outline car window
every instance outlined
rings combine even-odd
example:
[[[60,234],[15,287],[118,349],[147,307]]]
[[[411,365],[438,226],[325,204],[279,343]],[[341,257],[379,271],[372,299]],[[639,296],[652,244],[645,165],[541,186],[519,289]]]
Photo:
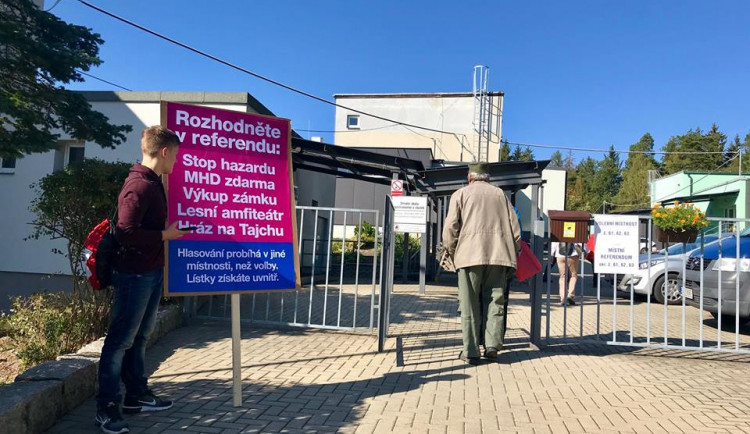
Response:
[[[701,238],[699,237],[695,242],[691,243],[686,243],[684,250],[682,244],[678,243],[668,247],[667,249],[662,249],[658,252],[661,254],[665,254],[667,251],[670,255],[677,254],[681,254],[685,252],[689,252],[696,249],[700,249],[701,245]],[[718,240],[718,236],[713,235],[709,236],[705,236],[703,240],[704,246],[709,245],[713,243]]]

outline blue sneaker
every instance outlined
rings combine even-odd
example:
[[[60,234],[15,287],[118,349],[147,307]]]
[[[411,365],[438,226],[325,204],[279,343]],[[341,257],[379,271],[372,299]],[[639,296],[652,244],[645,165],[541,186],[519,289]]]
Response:
[[[101,431],[108,434],[122,434],[130,432],[128,425],[124,420],[118,404],[114,402],[109,402],[103,407],[98,408],[95,420],[95,424],[100,427]]]
[[[153,412],[166,410],[172,407],[173,401],[160,398],[154,395],[152,391],[148,390],[145,393],[137,397],[130,396],[126,396],[123,405],[123,411],[126,413]]]

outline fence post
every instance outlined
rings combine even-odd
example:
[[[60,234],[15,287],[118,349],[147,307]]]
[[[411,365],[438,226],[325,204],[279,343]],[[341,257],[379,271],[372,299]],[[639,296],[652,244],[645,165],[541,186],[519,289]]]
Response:
[[[378,317],[378,353],[384,352],[388,329],[389,302],[391,289],[393,283],[394,249],[394,244],[395,240],[393,226],[393,206],[389,196],[386,196],[383,223],[383,241],[382,245],[383,259],[381,266],[381,288],[379,300]]]
[[[542,272],[535,274],[531,283],[530,296],[531,317],[530,332],[530,339],[532,344],[539,347],[541,339],[541,316],[542,298],[541,294],[542,288]],[[539,185],[532,185],[532,191],[530,220],[532,224],[530,241],[533,254],[542,262],[544,235],[544,221],[539,219],[540,215],[538,206],[539,202]]]

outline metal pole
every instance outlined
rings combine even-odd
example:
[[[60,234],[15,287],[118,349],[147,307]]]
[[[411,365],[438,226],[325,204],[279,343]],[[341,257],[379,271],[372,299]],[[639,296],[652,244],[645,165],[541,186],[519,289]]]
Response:
[[[344,219],[342,239],[341,256],[340,272],[339,293],[338,307],[337,320],[337,327],[340,327],[341,318],[342,300],[343,292],[344,288],[343,279],[345,257],[346,245],[346,239],[347,217],[347,211],[344,211]]]
[[[431,227],[429,215],[431,214],[431,206],[430,199],[428,196],[428,204],[427,208],[428,212],[427,217],[426,231],[422,234],[420,242],[420,259],[419,288],[419,294],[425,294],[426,277],[427,269],[427,257],[429,233]]]
[[[409,265],[409,257],[410,253],[409,248],[409,241],[410,233],[404,233],[403,250],[402,278],[403,283],[406,283],[408,281]]]
[[[300,229],[299,234],[298,255],[301,269],[304,266],[303,255],[303,246],[304,220],[304,209],[300,209],[300,223],[299,221]],[[299,294],[300,291],[295,291],[295,304],[293,318],[293,323],[297,324],[297,314]]]
[[[539,346],[541,339],[541,324],[542,312],[541,314],[542,300],[541,292],[542,284],[542,276],[538,274],[532,278],[530,293],[531,319],[530,330],[530,338],[532,344]],[[544,221],[539,219],[539,210],[538,206],[539,200],[539,185],[532,185],[532,194],[530,211],[531,235],[531,249],[534,255],[541,261],[543,253]],[[508,314],[506,309],[505,314],[507,319]]]
[[[317,254],[316,250],[317,232],[319,211],[318,209],[315,210],[314,225],[314,230],[312,252],[312,269],[310,283],[310,297],[308,309],[308,325],[311,325],[312,321],[312,310],[314,290],[314,282],[316,263],[316,258]]]
[[[372,330],[374,326],[375,291],[376,287],[377,277],[376,271],[378,264],[378,227],[380,227],[379,211],[376,210],[374,219],[375,223],[375,233],[373,261],[372,276],[371,294],[370,309],[370,316],[369,329]],[[381,288],[382,286],[382,277],[381,279]],[[382,267],[382,259],[381,261],[381,269]],[[382,253],[382,246],[381,248],[381,255]]]
[[[325,281],[324,296],[323,309],[322,316],[322,325],[325,326],[326,324],[327,307],[327,303],[329,284],[331,250],[333,238],[333,210],[329,210],[329,224],[328,233],[327,248],[326,271]]]
[[[362,219],[362,213],[360,210],[358,219],[357,234],[356,247],[357,245],[356,254],[355,281],[354,300],[352,328],[356,328],[357,306],[358,290],[359,276],[359,272],[361,252],[360,243],[361,245]]]
[[[242,407],[242,402],[241,366],[241,349],[240,345],[241,341],[240,330],[240,294],[231,294],[231,318],[232,340],[233,394],[233,403],[234,407]]]
[[[442,241],[442,228],[444,217],[444,212],[443,214],[445,200],[443,196],[438,199],[437,216],[436,214],[437,222],[437,233],[435,245]],[[437,282],[442,271],[441,267],[437,265],[434,277],[434,282]],[[439,262],[440,257],[436,255],[436,258]]]

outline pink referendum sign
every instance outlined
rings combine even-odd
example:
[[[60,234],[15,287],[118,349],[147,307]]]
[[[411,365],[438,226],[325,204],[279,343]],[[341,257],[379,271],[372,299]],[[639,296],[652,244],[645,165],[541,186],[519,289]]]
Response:
[[[171,295],[192,295],[198,293],[220,293],[293,289],[299,287],[299,264],[296,245],[296,224],[291,173],[290,120],[259,115],[167,102],[162,107],[163,124],[178,135],[182,144],[173,172],[168,177],[168,206],[170,223],[177,220],[180,227],[194,226],[196,231],[168,244],[167,293]]]

